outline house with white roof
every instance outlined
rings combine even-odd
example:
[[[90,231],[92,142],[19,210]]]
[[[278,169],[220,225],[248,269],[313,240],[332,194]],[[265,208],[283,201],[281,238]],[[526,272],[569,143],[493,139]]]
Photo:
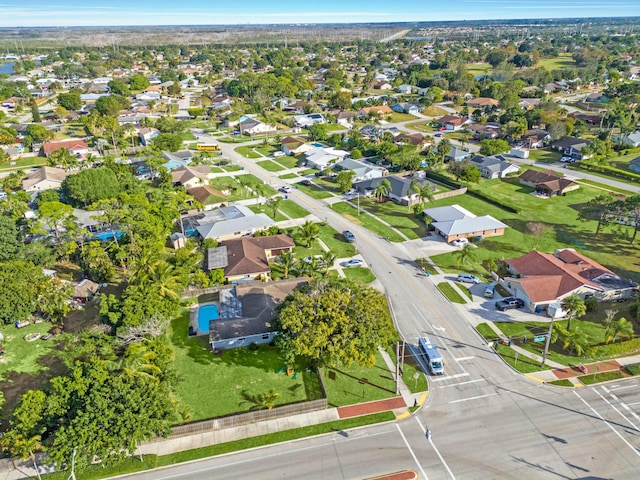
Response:
[[[352,181],[355,182],[383,177],[389,173],[385,168],[361,161],[348,158],[335,164],[335,167],[341,170],[348,170],[356,173]]]
[[[308,166],[317,168],[322,170],[334,163],[341,161],[350,154],[349,152],[331,147],[316,147],[304,153]]]
[[[305,115],[298,115],[294,117],[295,122],[296,126],[304,128],[308,128],[312,125],[318,124],[322,124],[327,123],[323,115],[319,113],[312,113]]]
[[[511,163],[504,157],[500,155],[486,157],[481,155],[477,155],[471,158],[471,162],[479,169],[482,177],[490,179],[500,178],[504,178],[509,174],[519,172],[520,168],[516,165]]]
[[[266,229],[276,223],[265,214],[256,214],[248,208],[242,205],[233,205],[226,207],[222,207],[206,212],[197,214],[189,220],[203,239],[213,239],[220,241],[244,237]]]
[[[508,226],[489,215],[478,217],[471,212],[458,205],[447,206],[424,209],[423,214],[430,219],[430,224],[435,230],[440,235],[448,242],[463,238],[500,236],[504,234],[504,231]]]

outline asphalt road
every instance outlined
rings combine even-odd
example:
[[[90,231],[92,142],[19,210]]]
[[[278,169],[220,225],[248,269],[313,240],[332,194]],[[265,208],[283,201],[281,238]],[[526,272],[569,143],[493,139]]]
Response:
[[[202,479],[235,477],[269,479],[358,479],[408,468],[415,470],[424,479],[522,478],[527,479],[640,479],[640,381],[636,379],[604,386],[569,389],[539,384],[511,370],[487,346],[470,325],[467,309],[450,304],[440,293],[430,279],[422,275],[404,245],[391,243],[350,222],[331,210],[326,201],[313,199],[294,189],[289,197],[339,231],[349,229],[357,236],[356,246],[381,283],[392,307],[397,328],[414,351],[418,336],[428,335],[444,354],[445,375],[430,378],[430,391],[427,403],[416,415],[400,422],[375,426],[227,455],[131,476],[137,479]],[[259,178],[277,187],[285,183],[233,151],[237,145],[221,144],[223,153]],[[424,432],[428,426],[430,438]]]

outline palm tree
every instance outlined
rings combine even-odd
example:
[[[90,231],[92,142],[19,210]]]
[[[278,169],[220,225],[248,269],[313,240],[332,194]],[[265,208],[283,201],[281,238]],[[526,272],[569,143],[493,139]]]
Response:
[[[470,244],[465,244],[463,248],[455,252],[456,258],[456,266],[460,266],[461,263],[466,263],[471,266],[473,261],[475,261],[477,256],[474,247]]]
[[[584,300],[576,295],[570,295],[563,300],[561,305],[563,310],[567,311],[568,322],[567,325],[567,330],[571,330],[571,320],[574,315],[578,318],[582,316],[586,313],[586,305],[584,304]]]
[[[136,342],[130,344],[127,348],[125,353],[117,365],[117,369],[128,378],[133,378],[137,376],[141,376],[155,380],[157,380],[156,376],[161,372],[160,368],[152,362],[156,356],[153,351],[149,350],[148,345],[144,342]]]
[[[567,350],[568,349],[571,354],[575,351],[576,355],[580,356],[590,347],[589,339],[586,333],[580,330],[578,326],[570,330],[561,328],[561,326],[558,330],[559,339],[563,342],[563,349]]]
[[[610,342],[615,343],[618,336],[629,338],[634,335],[633,323],[628,320],[624,317],[621,317],[620,319],[612,323],[605,333],[606,343]],[[609,335],[610,330],[613,335]]]
[[[269,198],[265,203],[267,207],[269,207],[272,211],[272,216],[274,220],[276,219],[277,215],[280,205],[283,200],[284,199],[280,196],[276,196]]]
[[[391,184],[389,180],[385,178],[379,183],[375,189],[375,194],[379,202],[381,202],[384,197],[388,195],[388,194],[391,190]]]
[[[170,297],[174,299],[179,299],[179,293],[183,288],[180,277],[177,273],[174,266],[162,260],[156,260],[144,270],[139,270],[136,274],[137,283],[144,287],[149,287],[156,291],[162,297]]]
[[[434,196],[431,184],[427,183],[427,184],[418,190],[419,201],[421,210],[424,206],[425,200],[432,202],[434,201]]]
[[[268,390],[270,391],[260,393],[256,395],[251,395],[245,394],[245,398],[254,404],[249,410],[257,410],[266,409],[270,410],[274,408],[276,400],[282,395],[274,390]]]
[[[297,265],[298,261],[291,252],[285,252],[276,258],[276,262],[282,269],[283,276],[286,280],[289,276],[290,271]]]
[[[266,189],[266,185],[263,183],[257,183],[253,188],[253,190],[257,197],[257,203],[260,204],[260,197],[265,195]]]
[[[313,241],[317,239],[319,235],[319,230],[318,225],[311,221],[307,221],[299,228],[299,236],[300,240],[304,243],[307,248],[311,247]]]
[[[327,275],[329,268],[331,268],[334,264],[337,258],[337,256],[330,251],[323,251],[321,258],[324,264],[323,267],[323,275]]]
[[[68,170],[73,167],[77,166],[78,162],[76,157],[70,153],[68,149],[64,148],[60,148],[52,152],[48,160],[48,165],[52,167],[61,166],[63,169]]]
[[[31,458],[35,469],[37,477],[41,480],[39,469],[34,453],[42,449],[41,439],[41,435],[23,436],[27,432],[22,433],[17,430],[11,430],[4,435],[0,440],[0,444],[2,448],[10,451],[12,455],[19,456],[24,460]]]

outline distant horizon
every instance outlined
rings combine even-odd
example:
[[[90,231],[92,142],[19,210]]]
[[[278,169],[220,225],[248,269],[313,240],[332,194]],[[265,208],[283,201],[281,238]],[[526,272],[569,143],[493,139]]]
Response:
[[[526,0],[460,0],[450,4],[435,0],[409,0],[392,5],[382,0],[353,0],[349,2],[329,0],[311,5],[285,0],[270,2],[247,0],[237,5],[220,4],[211,6],[211,0],[187,0],[176,7],[176,3],[169,0],[141,0],[132,4],[127,0],[110,0],[99,5],[88,5],[82,0],[59,0],[52,4],[50,0],[25,0],[20,3],[10,3],[6,0],[0,0],[0,28],[103,27],[151,27],[190,26],[296,25],[402,23],[520,20],[552,20],[620,18],[640,17],[640,2],[636,0],[540,0],[533,2]]]

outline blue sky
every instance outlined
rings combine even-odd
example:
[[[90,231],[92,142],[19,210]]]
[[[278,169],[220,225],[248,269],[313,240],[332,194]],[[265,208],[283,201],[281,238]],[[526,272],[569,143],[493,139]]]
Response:
[[[241,1],[213,0],[95,0],[0,0],[0,27],[15,26],[151,25],[227,24],[355,23],[360,22],[387,22],[537,18],[640,16],[640,0],[406,0],[399,3],[387,0],[317,0],[313,1],[287,0],[245,0]]]

